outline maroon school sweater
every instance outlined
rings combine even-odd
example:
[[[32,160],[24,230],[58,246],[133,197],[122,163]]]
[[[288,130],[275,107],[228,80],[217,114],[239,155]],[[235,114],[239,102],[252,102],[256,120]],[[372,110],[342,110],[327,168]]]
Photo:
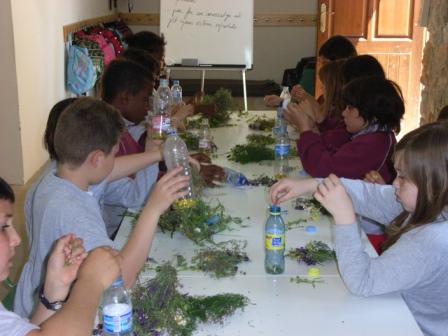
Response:
[[[395,172],[391,158],[392,151],[396,141],[394,134],[391,132],[376,132],[358,135],[353,137],[350,141],[337,148],[327,144],[321,135],[310,131],[306,131],[301,134],[297,144],[298,153],[305,171],[313,177],[327,177],[331,172],[340,177],[355,179],[363,179],[366,173],[372,170],[377,170],[389,185],[395,177]]]
[[[338,149],[344,144],[350,141],[351,134],[346,130],[346,126],[343,120],[339,120],[334,118],[325,118],[322,122],[317,124],[320,133],[324,142],[329,148]]]

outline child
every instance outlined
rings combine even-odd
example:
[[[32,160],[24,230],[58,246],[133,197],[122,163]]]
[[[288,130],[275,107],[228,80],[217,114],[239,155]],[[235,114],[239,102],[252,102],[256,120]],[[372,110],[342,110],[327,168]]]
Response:
[[[73,232],[83,240],[87,252],[99,246],[112,246],[112,241],[108,238],[97,201],[88,191],[89,186],[99,183],[110,174],[114,165],[115,155],[118,150],[118,140],[124,127],[119,112],[109,105],[95,98],[80,98],[64,110],[57,123],[54,138],[54,144],[57,157],[57,167],[56,172],[45,175],[36,188],[30,213],[26,214],[30,229],[30,250],[29,259],[25,265],[18,284],[14,306],[14,310],[22,316],[29,316],[34,306],[33,296],[41,280],[42,266],[51,246],[56,239],[69,232]],[[163,177],[154,188],[127,242],[119,253],[123,260],[122,273],[126,286],[131,287],[148,254],[159,217],[173,201],[185,194],[181,189],[188,185],[188,177],[175,177],[181,169],[175,169]]]
[[[329,38],[319,49],[318,55],[320,63],[322,66],[328,63],[338,60],[343,60],[357,55],[356,49],[349,39],[340,35],[336,35]],[[299,102],[309,95],[300,85],[295,85],[291,91],[291,96],[294,101]],[[274,107],[281,105],[282,99],[276,95],[268,95],[264,97],[265,106]],[[323,98],[319,97],[318,102],[321,103]]]
[[[109,248],[99,248],[91,252],[87,259],[81,240],[72,234],[68,234],[57,241],[48,259],[47,270],[41,296],[53,305],[49,307],[56,308],[55,302],[64,302],[58,314],[54,315],[55,311],[46,307],[40,302],[30,322],[6,310],[0,302],[0,334],[6,333],[10,336],[57,335],[63,330],[66,335],[80,334],[89,335],[91,331],[97,308],[103,292],[118,275],[120,271],[119,260],[114,251]],[[14,196],[12,189],[4,180],[0,178],[0,281],[5,280],[9,273],[16,247],[20,244],[20,239],[12,223]],[[67,300],[68,292],[73,284],[71,295]],[[82,262],[81,269],[77,270]],[[77,278],[76,284],[72,282]]]
[[[348,289],[356,295],[368,296],[396,292],[400,292],[425,335],[445,335],[448,328],[448,238],[447,208],[448,202],[448,128],[446,124],[435,123],[425,125],[405,135],[395,148],[394,158],[397,175],[392,186],[338,178],[333,174],[321,182],[311,179],[296,181],[289,179],[282,180],[271,188],[271,199],[273,203],[283,202],[300,194],[314,191],[315,198],[333,215],[335,223],[335,247],[340,273]],[[388,226],[389,237],[385,244],[386,251],[380,256],[372,259],[365,253],[355,219],[355,213],[374,219]]]
[[[343,120],[342,113],[345,107],[342,98],[342,88],[343,84],[341,68],[345,61],[340,60],[327,63],[319,70],[319,77],[323,86],[323,92],[324,98],[321,105],[312,97],[308,95],[298,104],[293,104],[285,110],[284,114],[285,118],[295,127],[299,127],[299,123],[296,119],[296,113],[306,114],[312,121],[312,128],[321,135],[323,140],[327,146],[336,149],[349,141],[351,135],[347,131]]]
[[[89,191],[97,199],[102,210],[103,217],[109,237],[113,237],[118,228],[124,208],[139,208],[143,206],[147,198],[150,191],[156,180],[158,172],[158,168],[157,164],[162,158],[161,153],[159,148],[154,148],[139,154],[128,155],[117,158],[114,164],[114,167],[110,175],[99,184],[89,187]],[[50,157],[51,163],[46,173],[56,170],[57,155],[54,146],[54,134],[58,119],[63,111],[67,107],[77,99],[75,98],[67,98],[57,103],[50,111],[44,136],[44,145],[48,152]],[[29,209],[31,206],[36,185],[35,183],[27,194],[25,202],[25,209]],[[115,207],[122,207],[119,215],[109,209],[115,209]],[[135,174],[135,178],[126,177],[131,174]]]
[[[300,134],[300,138],[297,143],[298,153],[305,171],[313,177],[324,177],[332,173],[342,177],[360,179],[371,170],[377,170],[388,183],[392,181],[395,175],[390,158],[395,141],[395,136],[394,132],[398,132],[400,127],[400,121],[404,113],[404,104],[400,89],[395,83],[380,77],[363,77],[352,81],[344,87],[343,98],[346,107],[342,114],[347,131],[351,134],[351,140],[335,150],[324,142],[320,134],[313,131],[313,122],[308,116],[302,113],[294,113]],[[287,110],[296,108],[294,104],[290,104]]]

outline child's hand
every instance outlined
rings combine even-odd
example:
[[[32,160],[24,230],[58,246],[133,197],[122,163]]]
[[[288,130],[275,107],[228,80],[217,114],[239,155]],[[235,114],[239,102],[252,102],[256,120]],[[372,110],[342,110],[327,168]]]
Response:
[[[284,109],[284,118],[298,129],[300,133],[311,130],[315,129],[315,123],[308,113],[313,113],[308,111],[310,104],[305,100],[298,104],[294,103],[290,103],[286,109]]]
[[[78,277],[80,281],[84,280],[89,282],[98,283],[102,286],[103,290],[107,289],[112,283],[121,273],[121,257],[117,251],[109,247],[99,247],[89,252],[88,256],[81,266]]]
[[[312,99],[313,97],[309,94],[298,84],[294,86],[291,91],[291,98],[297,102],[301,102],[301,101],[311,97]]]
[[[290,178],[282,179],[271,187],[270,194],[271,204],[279,204],[283,202],[308,192],[314,192],[318,184],[315,179],[309,179],[295,180]]]
[[[336,224],[353,224],[355,221],[355,215],[351,198],[350,198],[340,180],[336,175],[331,174],[318,185],[317,189],[313,196],[333,215]]]
[[[201,169],[201,166],[199,161],[191,156],[189,156],[188,159],[189,160],[189,164],[193,167],[198,171],[202,170]]]
[[[187,194],[187,190],[181,191],[189,185],[189,176],[178,176],[184,168],[182,167],[177,167],[167,173],[158,181],[153,190],[148,201],[146,206],[151,207],[155,214],[160,216],[174,201]]]
[[[67,296],[72,282],[76,279],[79,267],[87,255],[81,239],[72,234],[68,234],[57,240],[48,260],[47,267],[47,271],[44,288],[46,297],[51,301],[63,301]]]
[[[386,184],[386,183],[382,177],[377,171],[373,170],[365,174],[364,181],[372,183],[383,184],[383,185]]]
[[[276,107],[280,105],[283,99],[276,95],[266,95],[264,98],[264,102],[266,106],[271,107]]]

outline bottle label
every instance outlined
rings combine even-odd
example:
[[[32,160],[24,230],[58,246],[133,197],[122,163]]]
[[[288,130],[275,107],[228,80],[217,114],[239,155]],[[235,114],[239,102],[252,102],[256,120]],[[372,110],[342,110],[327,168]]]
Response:
[[[200,139],[199,142],[199,146],[198,144],[199,149],[208,150],[211,148],[210,143],[211,142],[207,139]]]
[[[153,131],[158,133],[165,132],[169,129],[171,125],[170,118],[166,117],[162,115],[156,115],[151,118],[151,122],[152,128]]]
[[[289,144],[276,144],[274,148],[275,154],[275,155],[280,156],[285,156],[289,154],[289,150],[290,146]]]
[[[283,233],[273,233],[267,232],[265,235],[265,246],[266,250],[273,251],[284,250],[285,248],[285,234]]]
[[[132,330],[132,309],[130,305],[126,304],[116,303],[118,304],[112,304],[106,305],[103,309],[103,329],[108,333],[130,333]]]

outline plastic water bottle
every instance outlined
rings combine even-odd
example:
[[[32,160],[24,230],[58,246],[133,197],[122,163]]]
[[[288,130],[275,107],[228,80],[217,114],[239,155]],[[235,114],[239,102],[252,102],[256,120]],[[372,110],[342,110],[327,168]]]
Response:
[[[242,173],[229,168],[223,168],[225,173],[225,178],[226,184],[236,187],[241,186],[247,185],[248,184],[248,180]]]
[[[114,336],[132,336],[132,303],[129,294],[124,286],[122,277],[120,275],[104,293],[101,305],[102,309],[103,335]]]
[[[275,205],[271,205],[270,210],[270,214],[266,222],[265,229],[265,271],[270,274],[280,274],[284,272],[285,266],[285,259],[284,255],[285,249],[285,225],[281,215],[281,210],[279,206]]]
[[[182,88],[179,83],[179,80],[174,80],[171,89],[171,91],[173,103],[174,106],[178,105],[182,105],[183,103]]]
[[[276,179],[280,179],[286,177],[289,171],[289,163],[288,159],[290,146],[288,134],[286,130],[285,131],[277,134],[276,138],[276,142],[274,148],[275,159],[274,170],[274,174]]]
[[[170,88],[168,86],[168,80],[161,78],[159,87],[154,97],[153,101],[154,109],[154,113],[151,118],[151,124],[152,130],[151,135],[153,139],[163,139],[167,131],[171,126],[170,114],[172,103],[172,97]]]
[[[208,119],[203,119],[201,123],[201,128],[199,132],[199,143],[198,148],[199,146],[199,151],[203,153],[208,155],[211,153],[212,149],[212,138]]]
[[[164,160],[168,170],[169,171],[180,166],[184,167],[183,168],[182,175],[191,177],[191,172],[188,159],[188,150],[186,145],[182,138],[178,136],[176,130],[171,127],[168,132],[168,136],[164,144],[163,149]],[[190,179],[190,183],[188,187],[186,187],[187,195],[182,199],[187,200],[193,200],[194,198],[191,178]]]
[[[291,100],[291,96],[289,91],[289,87],[288,86],[284,86],[282,91],[280,95],[280,97],[282,100],[282,105],[281,103],[282,108],[286,109]]]

